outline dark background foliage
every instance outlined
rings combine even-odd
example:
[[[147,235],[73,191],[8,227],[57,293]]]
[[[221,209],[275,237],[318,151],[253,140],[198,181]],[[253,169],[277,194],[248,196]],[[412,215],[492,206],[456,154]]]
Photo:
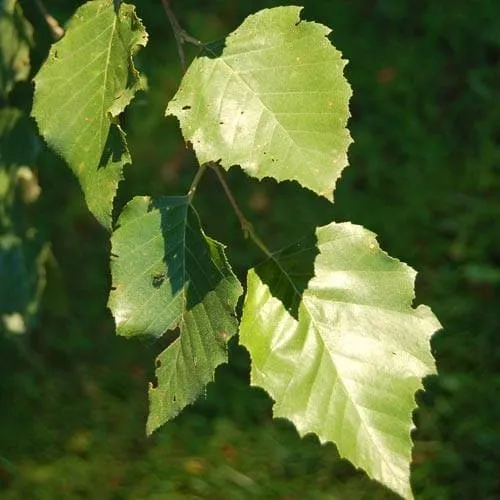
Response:
[[[383,248],[419,271],[416,300],[430,305],[445,327],[431,342],[441,375],[425,380],[427,391],[418,395],[412,480],[417,499],[500,499],[500,365],[498,305],[500,280],[500,89],[500,2],[493,0],[459,0],[452,2],[385,0],[310,0],[304,10],[304,17],[333,27],[332,40],[350,62],[345,72],[354,90],[350,128],[355,141],[350,150],[350,165],[338,183],[334,208],[291,183],[255,182],[236,169],[227,176],[237,198],[269,247],[276,249],[297,238],[311,224],[350,220],[376,232]],[[48,266],[48,284],[35,330],[22,338],[0,337],[0,497],[8,499],[98,498],[107,499],[202,498],[352,499],[393,498],[391,494],[338,457],[334,445],[320,446],[313,436],[300,440],[291,424],[271,420],[271,402],[262,392],[248,387],[248,355],[233,342],[231,365],[218,370],[216,383],[209,386],[206,397],[147,440],[143,432],[147,408],[146,388],[160,344],[128,341],[115,336],[112,318],[106,307],[109,278],[107,236],[87,211],[76,181],[58,158],[45,149],[36,164],[42,195],[30,215],[51,242],[53,257]],[[178,85],[181,73],[171,31],[159,1],[135,2],[150,35],[150,45],[139,53],[138,66],[148,76],[150,91],[137,96],[123,118],[134,162],[120,188],[118,207],[136,194],[184,193],[194,173],[193,159],[183,146],[175,119],[163,117],[166,105]],[[214,176],[207,172],[195,201],[207,233],[228,245],[228,253],[239,276],[262,256],[243,238],[237,222]],[[279,4],[273,1],[188,0],[173,2],[180,20],[190,33],[205,41],[222,38],[252,12]],[[51,37],[32,0],[20,2],[35,28],[34,73],[46,56]],[[82,1],[46,0],[47,7],[63,24]],[[21,82],[13,91],[10,104],[29,111],[32,85]]]

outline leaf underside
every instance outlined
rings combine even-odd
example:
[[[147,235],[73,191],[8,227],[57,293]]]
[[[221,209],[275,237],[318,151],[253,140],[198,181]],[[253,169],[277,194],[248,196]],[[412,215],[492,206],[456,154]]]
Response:
[[[179,119],[184,138],[191,143],[201,164],[217,160],[226,169],[239,164],[246,173],[257,178],[272,177],[279,181],[294,180],[320,195],[332,200],[336,181],[347,164],[347,150],[351,140],[346,124],[349,116],[348,102],[352,91],[342,73],[346,63],[327,38],[330,29],[320,24],[300,20],[300,7],[289,6],[263,10],[249,17],[227,39],[221,55],[209,54],[194,61],[185,75],[178,91],[167,107],[167,114],[175,115]]]
[[[316,236],[288,251],[250,271],[240,330],[240,342],[249,350],[252,362],[251,383],[265,389],[275,401],[274,416],[292,420],[301,435],[311,432],[317,434],[321,442],[333,441],[341,454],[374,478],[406,498],[412,498],[409,477],[410,473],[412,412],[416,406],[413,394],[422,387],[422,378],[436,372],[430,349],[430,337],[441,325],[427,306],[412,307],[415,272],[408,266],[390,257],[380,249],[373,234],[360,226],[333,223],[317,229]],[[304,276],[309,276],[311,261],[314,260],[314,275],[305,286]],[[315,256],[315,245],[319,254]]]
[[[158,356],[156,369],[157,387],[150,386],[150,412],[147,425],[148,434],[178,414],[185,406],[194,402],[213,378],[216,366],[227,361],[227,342],[237,331],[235,309],[237,301],[242,292],[241,286],[229,267],[221,244],[205,236],[196,213],[190,205],[188,197],[165,197],[156,199],[134,198],[125,208],[118,221],[118,228],[112,235],[112,261],[111,265],[113,286],[109,301],[109,306],[115,319],[118,334],[126,336],[144,335],[159,337],[169,330],[178,328],[179,336]]]
[[[30,59],[29,55],[32,38],[33,29],[24,16],[20,4],[15,0],[4,0],[0,2],[0,97],[5,98],[13,87],[15,82],[27,79],[29,75],[30,67]]]
[[[139,47],[147,43],[147,35],[132,6],[107,0],[95,0],[86,3],[78,9],[69,24],[65,36],[52,46],[48,58],[35,78],[34,104],[32,113],[37,122],[40,132],[50,146],[64,158],[78,178],[90,210],[104,227],[111,229],[112,205],[118,184],[122,177],[123,167],[131,161],[123,132],[118,123],[117,117],[129,103],[136,91],[145,87],[145,82],[134,68],[132,57]]]

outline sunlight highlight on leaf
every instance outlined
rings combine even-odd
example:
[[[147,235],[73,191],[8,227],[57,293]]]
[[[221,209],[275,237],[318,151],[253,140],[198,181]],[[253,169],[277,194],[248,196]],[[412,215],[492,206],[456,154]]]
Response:
[[[141,22],[137,17],[133,6],[106,0],[95,0],[86,3],[78,9],[68,26],[64,37],[52,46],[48,58],[35,78],[35,89],[33,114],[42,135],[50,146],[64,158],[80,181],[88,207],[102,225],[110,230],[113,200],[122,174],[123,167],[131,161],[123,132],[116,118],[129,103],[136,91],[145,88],[145,80],[139,75],[132,62],[132,55],[147,42],[147,35]]]
[[[240,342],[249,350],[252,362],[251,383],[265,389],[275,401],[274,416],[292,420],[301,435],[314,432],[322,442],[333,441],[342,455],[376,479],[406,498],[411,498],[410,477],[412,413],[416,406],[413,394],[422,387],[422,378],[436,372],[429,343],[431,335],[441,326],[427,306],[412,307],[415,271],[381,251],[373,234],[360,226],[332,223],[316,230],[318,255],[315,260],[311,242],[282,258],[282,254],[249,272],[248,285],[240,331]],[[304,259],[314,259],[314,275],[304,290],[294,274],[299,266],[305,269]],[[291,300],[282,300],[295,294],[295,302],[301,302],[296,316],[290,307]],[[278,297],[274,292],[278,282],[282,291]]]
[[[330,29],[320,24],[300,20],[300,7],[289,6],[263,10],[247,18],[239,28],[229,35],[221,55],[210,54],[200,57],[191,64],[176,94],[167,107],[167,114],[175,115],[179,120],[185,139],[191,142],[200,163],[220,160],[220,164],[226,169],[239,164],[248,174],[257,178],[272,177],[280,181],[293,180],[331,201],[336,181],[347,164],[347,150],[351,141],[346,125],[349,114],[348,103],[352,91],[342,73],[346,62],[327,39]]]

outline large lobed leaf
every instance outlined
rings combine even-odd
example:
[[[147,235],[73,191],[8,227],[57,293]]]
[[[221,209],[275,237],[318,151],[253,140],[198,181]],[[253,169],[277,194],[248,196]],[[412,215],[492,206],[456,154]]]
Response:
[[[48,58],[35,78],[35,88],[33,112],[41,133],[49,145],[64,158],[80,181],[89,208],[103,226],[111,228],[112,205],[118,183],[121,179],[123,166],[131,162],[124,136],[116,118],[128,104],[136,91],[144,88],[145,82],[134,68],[132,57],[139,47],[147,43],[147,35],[132,6],[109,0],[95,0],[86,3],[77,10],[71,21],[63,38],[52,46]]]
[[[406,498],[411,498],[410,475],[412,414],[415,407],[414,393],[422,387],[422,378],[436,371],[428,340],[441,325],[427,306],[412,307],[415,271],[381,251],[372,233],[359,226],[333,223],[317,229],[316,239],[304,240],[299,245],[250,271],[240,331],[240,342],[249,350],[252,360],[251,383],[265,389],[275,401],[274,415],[292,420],[301,435],[312,432],[318,435],[321,442],[332,441],[336,444],[341,454],[376,479]]]
[[[0,0],[0,97],[6,98],[8,94],[16,82],[27,79],[30,71],[30,59],[29,55],[32,42],[32,34],[33,30],[31,26],[24,16],[20,5],[17,0]]]
[[[343,69],[346,63],[326,37],[330,32],[329,28],[319,24],[300,20],[300,7],[289,6],[263,10],[247,18],[241,26],[228,37],[221,55],[217,57],[200,57],[191,64],[176,94],[167,107],[167,113],[178,117],[185,139],[191,142],[200,163],[219,161],[226,170],[237,163],[250,175],[258,178],[273,177],[278,180],[295,180],[304,186],[331,200],[336,181],[347,164],[347,150],[351,140],[346,124],[349,114],[348,103],[351,93],[350,87],[343,75]]]
[[[187,405],[193,402],[213,379],[216,366],[227,361],[227,342],[237,331],[235,307],[242,290],[225,257],[222,245],[204,235],[197,215],[189,203],[189,197],[165,197],[152,200],[146,197],[133,199],[125,208],[118,221],[119,228],[112,235],[112,272],[113,288],[108,302],[115,319],[118,333],[125,336],[146,335],[158,337],[178,326],[180,334],[157,358],[157,387],[150,387],[150,413],[147,425],[148,434],[174,417]]]

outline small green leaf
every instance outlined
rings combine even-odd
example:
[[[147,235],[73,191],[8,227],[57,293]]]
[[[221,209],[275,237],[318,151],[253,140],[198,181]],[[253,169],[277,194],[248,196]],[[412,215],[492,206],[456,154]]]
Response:
[[[118,228],[112,235],[112,276],[113,286],[109,301],[109,306],[115,319],[118,334],[126,336],[145,335],[159,337],[170,330],[178,327],[180,334],[159,356],[157,362],[157,387],[150,387],[150,413],[147,425],[148,434],[178,414],[185,406],[194,402],[213,378],[216,366],[227,361],[227,342],[237,331],[235,307],[242,290],[227,261],[221,244],[205,236],[196,213],[189,203],[188,197],[167,197],[151,199],[145,197],[134,199],[126,206],[118,220]]]
[[[422,387],[422,378],[436,372],[428,340],[441,325],[427,306],[412,307],[415,271],[381,251],[373,234],[360,226],[333,223],[316,230],[318,254],[314,261],[314,274],[305,288],[304,276],[310,277],[309,263],[315,256],[313,239],[248,272],[248,285],[240,331],[240,342],[249,350],[252,362],[251,383],[265,389],[275,401],[273,416],[287,418],[293,422],[301,435],[312,432],[318,435],[321,442],[333,441],[341,454],[374,478],[406,498],[412,498],[409,478],[410,474],[412,413],[415,407],[414,393]],[[293,304],[299,304],[296,313]]]
[[[116,119],[131,100],[136,91],[145,88],[145,82],[136,70],[132,61],[133,54],[147,42],[147,35],[141,22],[137,17],[133,6],[107,0],[95,0],[86,3],[77,10],[71,21],[63,38],[52,46],[49,56],[36,77],[33,113],[41,133],[49,145],[64,158],[80,181],[89,208],[103,226],[110,230],[112,206],[118,183],[121,179],[123,167],[131,161],[126,145],[125,136]]]
[[[247,18],[242,25],[227,38],[222,54],[218,57],[200,57],[191,64],[177,93],[167,107],[167,114],[175,115],[179,120],[185,139],[191,142],[200,163],[219,160],[226,170],[238,163],[249,175],[259,178],[272,177],[280,181],[293,180],[332,201],[336,181],[347,164],[347,150],[351,140],[346,124],[349,115],[348,102],[352,91],[342,73],[346,63],[326,37],[331,31],[323,25],[300,20],[300,7],[290,6],[263,10]]]
[[[30,69],[30,59],[29,54],[32,41],[32,36],[33,30],[29,22],[25,19],[20,4],[15,0],[0,0],[0,97],[5,98],[13,87],[15,82],[24,80],[28,78]]]

